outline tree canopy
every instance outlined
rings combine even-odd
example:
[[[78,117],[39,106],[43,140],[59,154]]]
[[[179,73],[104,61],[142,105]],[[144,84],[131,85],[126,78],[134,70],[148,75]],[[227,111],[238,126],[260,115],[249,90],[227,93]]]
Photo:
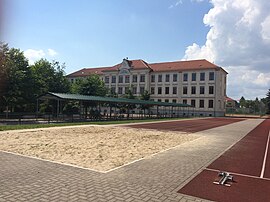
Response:
[[[70,91],[70,85],[64,74],[64,65],[60,65],[59,62],[54,61],[50,62],[44,59],[39,60],[33,65],[29,65],[28,61],[23,52],[19,49],[13,48],[9,48],[8,44],[0,43],[0,67],[1,65],[0,74],[0,112],[4,110],[14,112],[34,111],[36,98],[39,95],[45,93],[49,91],[66,93]]]
[[[2,73],[1,74],[4,79],[5,85],[4,83],[1,92],[2,96],[1,109],[5,108],[7,110],[13,110],[11,111],[19,110],[23,111],[27,108],[27,104],[33,99],[33,95],[31,90],[33,85],[32,73],[27,60],[24,55],[23,52],[18,49],[12,48],[10,49],[7,44],[1,43],[1,47],[0,49]]]
[[[76,79],[76,80],[72,85],[72,93],[75,93],[84,95],[101,96],[105,96],[108,92],[108,90],[104,83],[97,74],[93,74],[91,75],[85,79]]]
[[[270,114],[270,89],[269,89],[266,95],[266,102],[267,110],[267,114]]]
[[[45,59],[40,59],[40,60],[36,62],[31,66],[31,70],[33,74],[33,77],[35,85],[35,93],[36,95],[40,95],[45,93],[49,91],[59,93],[68,93],[70,90],[70,85],[69,81],[65,78],[65,74],[64,69],[65,68],[64,64],[60,65],[59,62],[55,61],[50,62]]]

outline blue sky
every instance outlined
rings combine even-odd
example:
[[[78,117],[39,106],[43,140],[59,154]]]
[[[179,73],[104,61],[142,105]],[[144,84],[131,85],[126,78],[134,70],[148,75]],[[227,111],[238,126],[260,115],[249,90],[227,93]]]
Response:
[[[29,61],[33,62],[43,57],[49,60],[53,59],[66,64],[66,74],[85,67],[111,66],[121,62],[123,58],[136,59],[142,59],[149,63],[154,62],[196,59],[204,58],[222,67],[229,72],[227,95],[237,100],[242,96],[248,99],[263,98],[270,87],[270,26],[270,0],[264,0],[164,0],[23,0],[0,0],[4,15],[0,16],[3,23],[0,35],[0,40],[8,43],[12,47],[19,48],[24,51]]]
[[[70,0],[66,1],[60,0],[55,1],[51,0],[44,1],[40,0],[9,0],[8,7],[11,12],[6,15],[10,24],[4,34],[4,41],[9,43],[11,47],[16,47],[22,50],[32,49],[37,50],[43,50],[52,49],[56,51],[55,59],[66,63],[66,71],[69,73],[82,67],[107,66],[113,65],[119,63],[125,57],[132,59],[136,59],[140,58],[146,61],[153,62],[179,60],[183,57],[185,51],[185,47],[194,42],[202,45],[205,41],[206,35],[209,29],[203,24],[202,19],[205,13],[210,9],[211,5],[206,2],[198,3],[189,1],[185,1],[180,5],[169,8],[171,5],[175,5],[178,2],[174,0],[138,0],[128,1],[124,0],[108,1]]]

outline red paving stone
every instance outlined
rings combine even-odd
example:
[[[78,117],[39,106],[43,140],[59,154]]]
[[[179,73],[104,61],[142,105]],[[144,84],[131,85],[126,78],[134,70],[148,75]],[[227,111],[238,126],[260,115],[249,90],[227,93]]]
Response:
[[[268,135],[270,128],[270,120],[266,120],[260,124],[240,141],[237,143],[227,151],[219,158],[210,165],[209,164],[208,168],[219,170],[221,169],[230,172],[240,173],[243,174],[257,176],[259,177],[261,173],[262,167],[266,146]]]
[[[269,193],[270,189],[270,180],[269,176],[270,172],[270,155],[267,156],[266,167],[263,177],[260,179],[263,164],[270,127],[270,120],[265,120],[249,133],[242,139],[211,164],[207,167],[212,170],[204,170],[185,186],[177,192],[198,197],[210,200],[225,202],[230,201],[246,202],[247,201],[259,201],[266,202],[270,201]],[[217,181],[218,170],[233,173],[235,182],[229,187],[213,184],[213,181]],[[270,148],[269,146],[267,153],[270,154]]]
[[[218,180],[217,176],[217,172],[210,171],[205,169],[204,171],[195,177],[192,181],[182,188],[179,192],[183,194],[189,195],[205,199],[214,201],[227,202],[233,202],[231,201],[240,202],[269,202],[270,200],[269,194],[270,188],[270,180],[266,180],[257,178],[253,178],[245,177],[237,175],[234,175],[234,180],[237,181],[232,183],[231,187],[224,186],[213,184],[213,181]]]
[[[269,178],[270,178],[270,146],[269,144],[267,155],[267,159],[265,168],[264,177]],[[270,130],[269,132],[269,136],[270,136]],[[270,137],[267,137],[269,138],[270,138]],[[270,139],[268,140],[270,141]],[[270,144],[270,142],[268,143]]]
[[[138,124],[132,125],[127,125],[128,127],[137,128],[153,129],[162,130],[177,131],[190,132],[192,133],[201,131],[217,127],[222,126],[241,121],[245,120],[246,119],[230,118],[209,118],[205,119],[187,120],[157,123]]]

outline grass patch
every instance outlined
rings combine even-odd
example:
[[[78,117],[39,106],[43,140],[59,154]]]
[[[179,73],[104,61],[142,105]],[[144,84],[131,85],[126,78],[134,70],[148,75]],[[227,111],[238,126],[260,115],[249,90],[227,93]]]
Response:
[[[67,126],[86,125],[96,124],[97,125],[104,125],[119,124],[136,123],[147,122],[151,122],[156,121],[154,122],[169,120],[175,120],[188,119],[186,118],[165,118],[161,119],[154,119],[136,120],[125,120],[109,121],[105,121],[87,122],[83,122],[63,123],[59,123],[41,124],[31,124],[13,125],[0,125],[0,131],[13,130],[30,129],[41,128],[56,127]]]

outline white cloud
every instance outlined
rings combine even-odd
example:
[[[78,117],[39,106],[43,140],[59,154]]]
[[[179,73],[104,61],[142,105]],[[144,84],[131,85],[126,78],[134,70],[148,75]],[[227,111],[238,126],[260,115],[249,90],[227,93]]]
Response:
[[[29,64],[32,65],[37,61],[42,58],[50,58],[56,56],[58,53],[54,50],[49,48],[47,51],[41,50],[43,49],[38,50],[30,49],[25,50],[24,53],[25,57],[29,60]]]
[[[195,2],[200,3],[205,1],[207,0],[191,0],[191,2]]]
[[[176,1],[173,5],[172,3],[169,7],[169,9],[171,9],[180,5],[183,4],[183,0],[180,0]],[[189,1],[197,3],[199,3],[207,1],[208,0],[189,0]]]
[[[171,9],[180,5],[184,3],[183,2],[182,0],[179,0],[175,3],[170,5],[169,8],[170,9]]]
[[[262,29],[261,30],[261,34],[263,39],[266,43],[270,43],[270,14],[261,24]]]
[[[270,86],[270,17],[269,13],[270,7],[270,1],[268,0],[211,0],[210,2],[214,7],[204,16],[203,23],[211,28],[210,29],[207,35],[205,44],[201,46],[195,43],[187,47],[185,53],[183,60],[205,58],[223,67],[229,72],[228,79],[228,95],[236,98],[243,95],[245,97],[249,99],[254,99],[254,97],[265,97],[267,90]]]
[[[24,53],[25,57],[29,60],[29,64],[32,64],[30,65],[34,64],[34,62],[42,58],[46,55],[44,51],[42,50],[40,50],[28,49],[24,51]]]
[[[48,49],[48,55],[51,56],[56,56],[58,54],[55,50],[51,49]]]

